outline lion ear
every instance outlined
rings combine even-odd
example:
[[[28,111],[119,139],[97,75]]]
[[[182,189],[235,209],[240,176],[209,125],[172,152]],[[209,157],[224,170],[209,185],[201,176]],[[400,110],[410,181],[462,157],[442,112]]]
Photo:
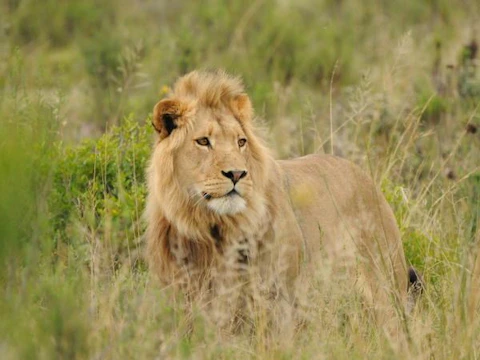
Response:
[[[234,114],[239,120],[244,121],[250,121],[253,116],[253,108],[250,100],[247,94],[241,94],[233,98],[231,102],[231,108]]]
[[[187,105],[177,100],[171,99],[164,99],[157,103],[154,108],[153,113],[152,125],[158,133],[161,140],[169,136],[177,127],[182,125],[181,119],[188,109]]]

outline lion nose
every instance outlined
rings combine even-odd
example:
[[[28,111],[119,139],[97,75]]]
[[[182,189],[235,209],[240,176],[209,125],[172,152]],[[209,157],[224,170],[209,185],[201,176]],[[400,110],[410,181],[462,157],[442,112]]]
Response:
[[[221,171],[223,175],[224,176],[232,180],[232,181],[235,185],[239,180],[243,178],[247,175],[247,171],[239,170],[233,170],[235,171],[231,171],[225,172],[226,171]]]

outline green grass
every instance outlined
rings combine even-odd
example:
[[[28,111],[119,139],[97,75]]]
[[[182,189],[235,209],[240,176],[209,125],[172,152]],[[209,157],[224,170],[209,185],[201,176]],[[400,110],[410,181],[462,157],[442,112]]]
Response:
[[[0,359],[236,358],[434,358],[439,359],[478,358],[480,346],[480,262],[476,257],[480,240],[480,76],[469,45],[475,35],[479,4],[474,1],[453,4],[448,0],[398,2],[378,0],[341,2],[325,0],[224,2],[219,0],[170,2],[111,0],[59,1],[7,0],[0,2],[0,248]],[[265,120],[266,139],[280,158],[315,152],[332,152],[357,162],[379,182],[394,210],[401,231],[407,259],[423,273],[428,289],[408,326],[412,340],[406,344],[392,342],[361,313],[358,299],[345,299],[341,290],[323,281],[321,273],[312,275],[316,290],[309,295],[308,322],[293,338],[274,336],[260,330],[255,334],[221,335],[200,310],[195,312],[195,330],[190,339],[186,339],[187,322],[181,309],[183,300],[151,279],[142,256],[144,250],[142,214],[146,191],[144,171],[154,135],[148,118],[155,103],[178,76],[193,69],[219,67],[243,76],[258,115]]]

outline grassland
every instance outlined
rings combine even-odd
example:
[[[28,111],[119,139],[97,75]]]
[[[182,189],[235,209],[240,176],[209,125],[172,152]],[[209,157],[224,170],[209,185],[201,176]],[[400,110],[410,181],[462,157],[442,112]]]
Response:
[[[480,7],[478,1],[419,0],[392,1],[270,0],[242,1],[64,0],[1,0],[0,5],[0,290],[0,358],[4,359],[297,358],[356,358],[471,359],[480,358],[480,260],[477,256],[480,240],[480,80],[477,48]],[[396,214],[408,260],[423,273],[428,289],[407,329],[411,339],[406,345],[393,342],[361,316],[341,316],[357,313],[359,303],[340,301],[330,285],[323,284],[312,295],[309,324],[290,340],[268,339],[260,332],[224,339],[200,312],[195,319],[195,332],[189,340],[182,336],[185,330],[180,298],[173,301],[169,289],[163,289],[150,277],[142,257],[144,225],[141,218],[145,194],[144,170],[154,134],[148,122],[152,107],[176,77],[192,69],[219,67],[243,76],[259,117],[264,120],[268,142],[280,158],[315,152],[333,153],[351,159],[370,172],[384,191]]]

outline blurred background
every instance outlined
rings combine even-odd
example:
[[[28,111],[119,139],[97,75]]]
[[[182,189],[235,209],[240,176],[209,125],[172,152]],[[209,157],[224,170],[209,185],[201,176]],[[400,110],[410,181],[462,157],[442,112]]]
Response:
[[[191,70],[222,68],[243,78],[268,142],[277,156],[283,158],[315,152],[336,154],[357,162],[375,178],[395,210],[409,261],[422,271],[431,288],[422,324],[428,324],[410,350],[417,357],[457,358],[477,355],[479,326],[474,316],[478,311],[476,251],[479,239],[480,193],[480,85],[478,43],[480,34],[480,2],[473,0],[349,0],[166,1],[162,0],[0,0],[0,354],[0,358],[80,358],[191,357],[208,336],[208,331],[187,343],[177,336],[180,322],[169,306],[160,306],[165,296],[151,287],[142,257],[144,224],[141,219],[145,194],[144,171],[154,137],[149,118],[154,104],[165,95],[177,77]],[[330,346],[303,339],[305,353],[342,357],[385,356],[384,347],[354,342],[334,324],[329,325]],[[203,355],[228,357],[234,349],[243,348],[236,356],[255,353],[258,348],[236,342],[228,344],[213,342]],[[286,345],[277,347],[279,356],[299,355]]]
[[[471,58],[476,60],[479,5],[477,1],[448,1],[440,0],[395,2],[374,0],[358,1],[269,0],[240,2],[208,1],[89,0],[81,1],[54,1],[4,0],[1,9],[2,86],[9,90],[19,81],[29,93],[36,92],[48,103],[59,108],[59,124],[70,139],[97,136],[109,125],[118,124],[126,114],[132,113],[142,122],[153,105],[178,76],[194,69],[221,67],[244,78],[259,115],[271,122],[279,116],[292,116],[293,123],[312,115],[317,120],[328,118],[332,89],[336,109],[346,103],[352,86],[366,85],[388,97],[393,93],[411,97],[412,103],[404,106],[423,106],[432,94],[440,95],[429,107],[426,116],[434,120],[440,117],[448,95],[478,96],[478,84],[471,84],[462,72]]]

